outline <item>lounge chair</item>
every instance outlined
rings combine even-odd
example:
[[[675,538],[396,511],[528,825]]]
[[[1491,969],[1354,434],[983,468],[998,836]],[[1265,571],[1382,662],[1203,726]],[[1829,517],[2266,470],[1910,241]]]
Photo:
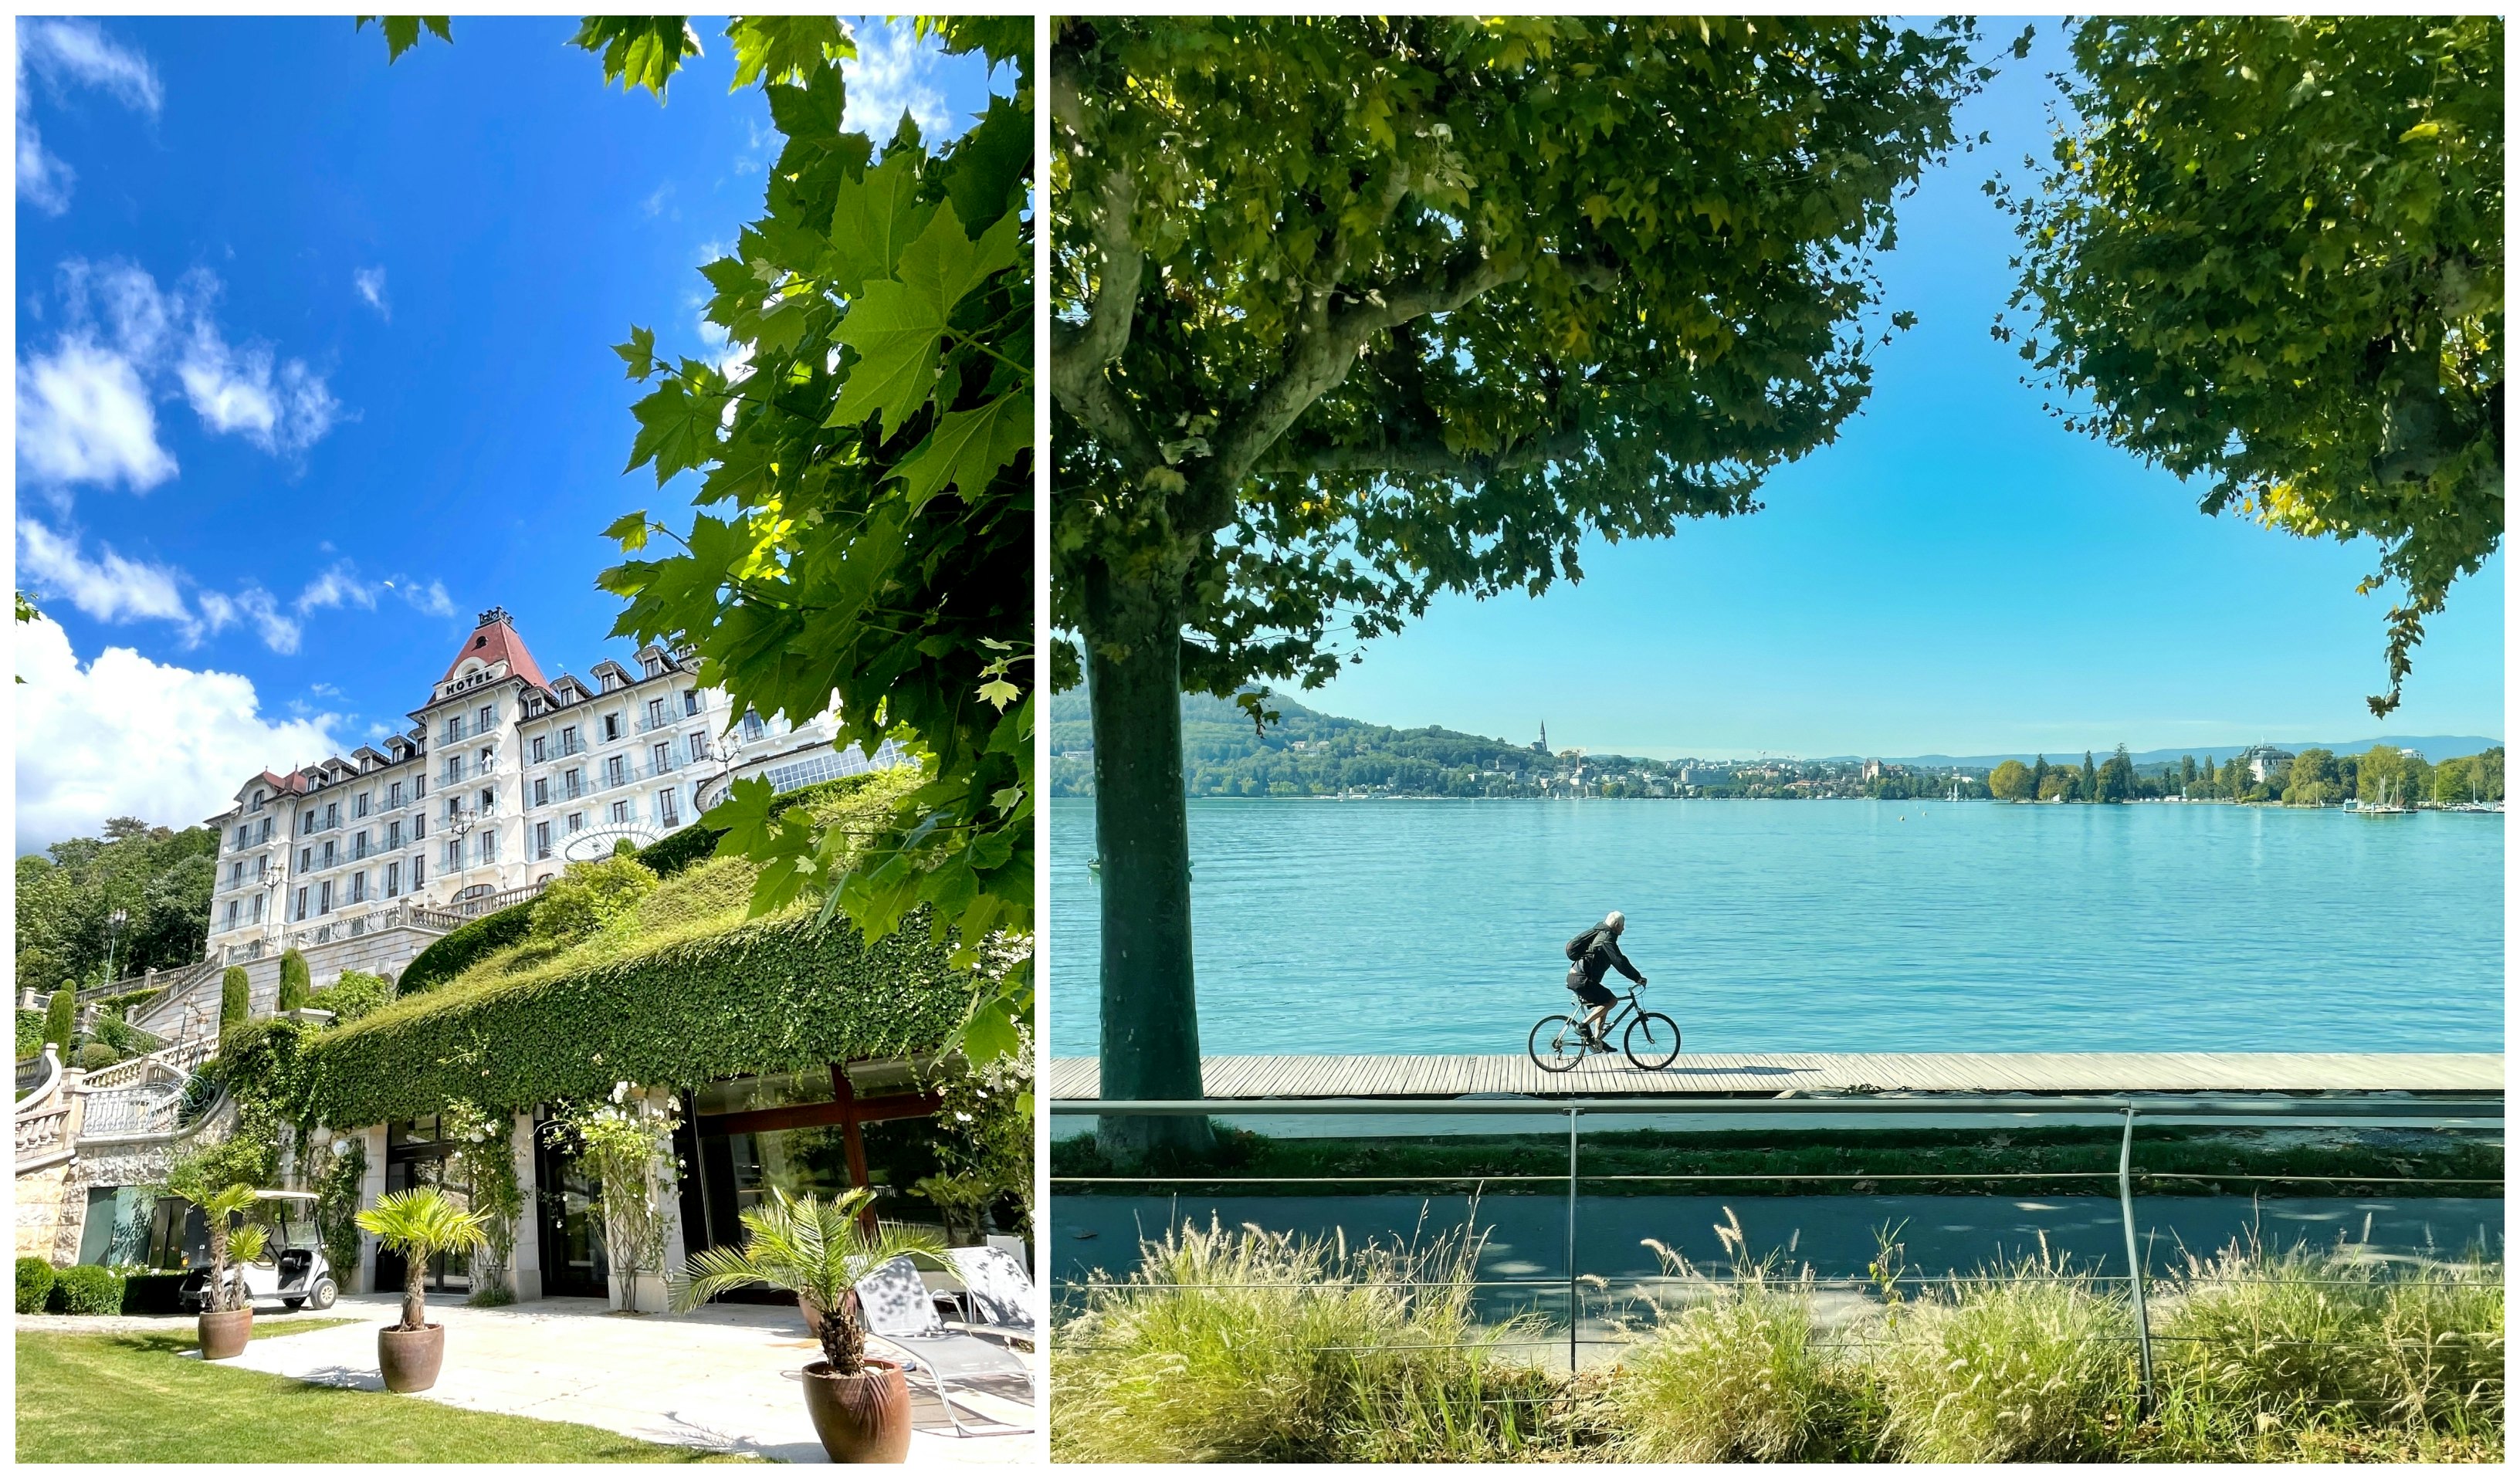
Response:
[[[904,1357],[906,1370],[923,1370],[929,1378],[958,1437],[1017,1435],[1034,1431],[991,1419],[972,1407],[980,1421],[967,1425],[949,1388],[949,1381],[988,1375],[1018,1374],[1029,1384],[1032,1371],[1006,1347],[967,1332],[948,1328],[939,1319],[930,1295],[910,1257],[901,1255],[881,1265],[856,1285],[868,1334]]]
[[[967,1326],[972,1333],[1038,1346],[1033,1310],[1034,1289],[1030,1279],[1018,1261],[997,1246],[951,1248],[950,1256],[961,1275],[968,1311]]]

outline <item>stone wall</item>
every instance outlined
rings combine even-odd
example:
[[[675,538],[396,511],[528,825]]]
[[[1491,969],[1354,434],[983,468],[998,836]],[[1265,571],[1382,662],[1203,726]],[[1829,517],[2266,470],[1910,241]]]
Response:
[[[416,956],[445,933],[411,923],[298,947],[308,965],[311,986],[318,991],[338,981],[346,970],[398,976]],[[191,1008],[194,1020],[215,1025],[224,970],[210,974],[183,995],[153,1005],[135,1024],[166,1036],[179,1032]],[[274,1014],[278,1008],[280,955],[273,954],[239,964],[248,975],[251,1015],[258,1017]]]

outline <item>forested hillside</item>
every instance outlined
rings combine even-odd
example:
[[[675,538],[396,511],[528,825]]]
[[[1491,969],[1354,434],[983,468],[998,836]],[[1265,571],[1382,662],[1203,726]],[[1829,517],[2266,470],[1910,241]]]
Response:
[[[48,992],[67,979],[85,985],[105,979],[110,948],[114,975],[129,975],[148,966],[168,967],[198,961],[205,940],[218,839],[208,829],[197,826],[178,831],[128,818],[109,820],[103,838],[81,837],[55,843],[42,855],[22,855],[16,864],[16,983]],[[110,919],[117,909],[128,917],[117,929]]]

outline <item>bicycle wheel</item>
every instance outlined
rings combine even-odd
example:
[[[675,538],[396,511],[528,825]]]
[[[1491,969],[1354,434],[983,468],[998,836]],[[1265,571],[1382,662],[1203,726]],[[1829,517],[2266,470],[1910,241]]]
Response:
[[[1681,1032],[1673,1018],[1661,1013],[1645,1011],[1630,1023],[1623,1037],[1623,1045],[1626,1055],[1634,1066],[1642,1070],[1658,1070],[1668,1066],[1678,1055],[1681,1046]]]
[[[1586,1054],[1579,1022],[1573,1017],[1560,1014],[1544,1017],[1532,1029],[1529,1041],[1529,1052],[1532,1059],[1544,1072],[1562,1073],[1573,1070]]]

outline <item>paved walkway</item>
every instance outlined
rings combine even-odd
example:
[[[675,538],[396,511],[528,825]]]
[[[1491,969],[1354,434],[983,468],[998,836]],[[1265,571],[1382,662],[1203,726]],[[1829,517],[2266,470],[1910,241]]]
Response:
[[[586,1424],[652,1441],[816,1463],[829,1461],[807,1415],[796,1372],[820,1351],[793,1306],[715,1305],[685,1315],[618,1315],[595,1299],[554,1298],[491,1310],[431,1301],[429,1319],[446,1326],[446,1352],[438,1385],[420,1397],[460,1408]],[[265,1339],[259,1332],[288,1322],[257,1320],[257,1338],[230,1364],[315,1383],[382,1391],[375,1332],[398,1317],[397,1295],[344,1296],[328,1316],[358,1322]],[[1037,1453],[1034,1435],[958,1438],[930,1388],[914,1376],[912,1463],[1028,1461]],[[1008,1376],[979,1391],[957,1382],[956,1393],[986,1416],[963,1412],[967,1425],[991,1419],[1035,1428],[1033,1379]],[[123,1321],[117,1327],[189,1327],[192,1321]],[[67,1319],[44,1326],[70,1328]]]

